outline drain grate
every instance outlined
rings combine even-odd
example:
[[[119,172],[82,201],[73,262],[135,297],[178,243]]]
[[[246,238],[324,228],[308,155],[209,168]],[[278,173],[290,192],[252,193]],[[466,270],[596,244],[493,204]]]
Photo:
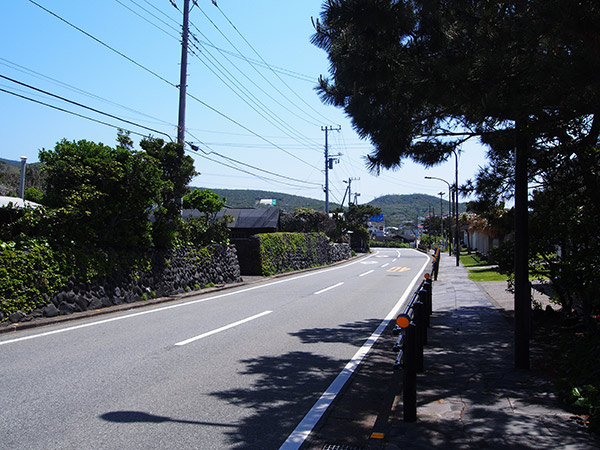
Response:
[[[325,444],[325,446],[321,449],[324,450],[363,450],[363,447],[350,446],[346,445],[332,444]]]

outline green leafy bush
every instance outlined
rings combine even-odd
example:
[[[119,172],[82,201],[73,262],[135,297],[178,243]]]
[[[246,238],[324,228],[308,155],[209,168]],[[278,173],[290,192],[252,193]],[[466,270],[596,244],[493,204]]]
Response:
[[[315,266],[321,264],[318,257],[318,247],[322,242],[327,242],[327,238],[324,233],[268,233],[256,235],[260,241],[260,256],[262,268],[262,275],[267,276],[300,268],[290,266],[290,262],[293,258],[293,255],[303,256],[305,261],[310,261],[310,266]]]
[[[600,360],[597,356],[600,351],[600,336],[596,331],[591,332],[570,334],[564,339],[559,367],[560,375],[558,386],[561,398],[569,403],[582,408],[589,416],[588,426],[590,431],[600,434]]]
[[[69,263],[65,255],[55,251],[45,242],[32,240],[25,246],[18,248],[15,242],[0,242],[0,318],[5,320],[8,315],[19,310],[27,314],[35,309],[46,305],[49,298],[55,294],[67,281],[71,272],[68,268]]]

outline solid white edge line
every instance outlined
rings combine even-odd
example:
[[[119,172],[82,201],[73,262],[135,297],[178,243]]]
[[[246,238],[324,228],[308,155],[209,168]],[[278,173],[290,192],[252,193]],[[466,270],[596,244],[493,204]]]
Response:
[[[317,401],[282,445],[279,450],[292,450],[299,449],[309,435],[324,413],[331,404],[342,388],[367,354],[390,322],[406,301],[430,260],[428,255],[427,259],[402,296],[394,306],[383,321],[362,346]]]
[[[363,273],[358,276],[361,277],[362,277],[374,272],[374,270],[370,270],[368,271]]]
[[[191,305],[243,293],[303,278],[347,267],[361,262],[366,259],[370,258],[378,253],[378,251],[359,260],[333,267],[296,276],[289,277],[276,281],[229,292],[205,298],[198,299],[139,312],[97,321],[65,328],[40,333],[2,341],[0,341],[0,346],[18,342],[80,329],[99,325],[125,319],[137,317],[142,315],[151,314],[167,310]]]
[[[325,292],[340,286],[344,284],[344,282],[341,282],[336,284],[321,290],[314,293],[313,295],[318,295]]]
[[[174,344],[176,346],[182,346],[201,339],[240,325],[259,318],[266,315],[270,314],[274,311],[266,311],[255,315],[238,321],[230,324],[208,332],[202,334],[188,339]]]

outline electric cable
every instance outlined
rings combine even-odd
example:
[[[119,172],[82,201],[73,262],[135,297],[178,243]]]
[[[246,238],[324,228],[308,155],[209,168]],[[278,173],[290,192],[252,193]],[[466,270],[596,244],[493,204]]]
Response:
[[[217,9],[223,16],[231,26],[244,41],[253,51],[259,58],[262,61],[268,66],[268,63],[264,59],[237,28],[228,17],[214,1],[213,4]],[[323,115],[308,103],[298,94],[275,72],[273,72],[278,79],[299,99],[307,106],[313,111],[327,122],[333,122]],[[201,8],[198,9],[202,10]]]
[[[0,78],[4,79],[36,91],[83,108],[94,112],[141,128],[166,136],[170,139],[172,138],[168,134],[152,128],[144,126],[128,120],[119,117],[82,104],[78,102],[73,101],[66,98],[41,89],[35,87],[6,76],[0,74]]]
[[[153,120],[161,124],[176,128],[176,124],[171,123],[159,118],[149,115],[145,113],[128,107],[118,103],[81,89],[33,70],[0,57],[0,63],[12,69],[35,77],[41,79],[49,80],[53,83],[66,88],[72,91],[86,96],[118,107]]]
[[[277,92],[284,98],[286,98],[294,106],[308,117],[315,121],[314,117],[294,103],[285,95],[267,78],[251,64],[249,63],[252,68]],[[205,17],[233,48],[240,54],[243,54],[235,45],[210,18],[202,8],[199,9]],[[269,69],[270,66],[241,34],[236,28],[237,32],[248,45],[258,56]],[[271,70],[277,77],[285,85],[304,103],[308,105],[308,103],[294,91],[279,76],[275,71]],[[317,111],[309,105],[309,107],[315,111],[319,115],[329,122],[329,121]],[[318,126],[317,122],[312,122],[313,126]],[[226,18],[234,29],[236,27]],[[196,27],[192,23],[192,26]]]
[[[122,129],[122,127],[115,125],[87,116],[47,103],[28,97],[24,95],[9,91],[0,87],[0,91],[35,103],[66,113],[82,118],[104,125],[109,126],[116,129]],[[139,136],[146,137],[146,135],[130,130],[126,130],[131,133]]]
[[[95,37],[89,33],[66,20],[33,0],[27,0],[31,3],[48,13],[80,32],[92,39],[101,45],[107,48],[115,53],[131,62],[140,68],[158,78],[173,87],[178,88],[175,84],[148,68],[139,63],[131,58]]]

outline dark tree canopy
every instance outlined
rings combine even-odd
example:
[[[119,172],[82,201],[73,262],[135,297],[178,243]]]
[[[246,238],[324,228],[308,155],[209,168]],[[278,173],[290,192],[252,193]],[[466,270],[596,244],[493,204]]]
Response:
[[[437,164],[468,137],[481,136],[484,142],[498,148],[496,157],[507,158],[505,129],[511,131],[515,120],[523,120],[531,143],[553,143],[583,139],[596,143],[600,126],[596,117],[600,96],[598,73],[600,69],[600,6],[596,0],[573,1],[543,0],[513,1],[423,0],[415,1],[373,0],[328,0],[317,23],[313,43],[327,51],[331,62],[331,77],[322,79],[318,88],[324,101],[343,108],[360,135],[371,140],[376,150],[368,157],[372,169],[389,168],[400,165],[403,158],[409,158],[427,165]],[[580,132],[579,136],[572,133],[574,127]],[[515,138],[509,133],[512,148]]]

